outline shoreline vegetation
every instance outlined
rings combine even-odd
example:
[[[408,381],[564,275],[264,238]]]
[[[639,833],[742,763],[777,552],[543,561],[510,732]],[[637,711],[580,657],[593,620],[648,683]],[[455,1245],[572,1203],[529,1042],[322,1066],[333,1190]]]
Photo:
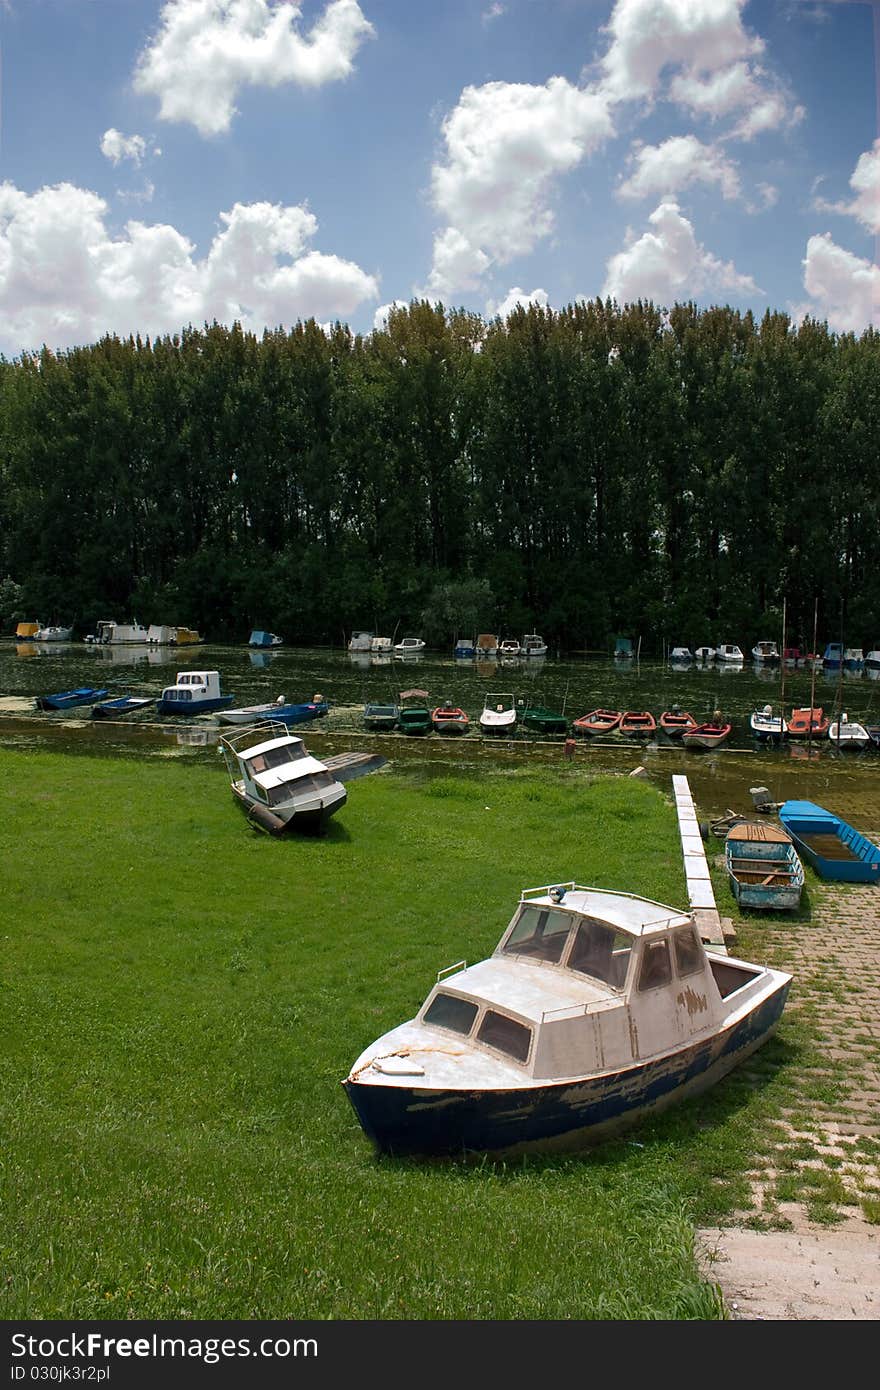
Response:
[[[693,1248],[694,1225],[723,1222],[750,1205],[749,1177],[812,1049],[804,1023],[786,1013],[777,1037],[706,1095],[581,1156],[499,1161],[424,1163],[375,1158],[338,1084],[367,1040],[412,1014],[439,969],[463,957],[476,961],[492,950],[523,888],[570,879],[683,905],[686,889],[671,799],[641,781],[604,775],[563,782],[545,770],[467,779],[451,775],[418,782],[386,770],[355,783],[345,809],[322,838],[274,841],[251,831],[232,803],[221,767],[0,749],[8,910],[0,982],[0,1125],[4,1134],[1,1316],[8,1318],[714,1319],[726,1315],[717,1287],[700,1276]]]
[[[788,641],[806,650],[811,646],[816,600],[823,637],[872,646],[880,603],[880,499],[871,485],[880,426],[880,333],[833,334],[826,325],[768,310],[761,320],[728,307],[615,305],[596,300],[562,309],[517,308],[504,322],[419,301],[392,311],[386,328],[358,337],[338,323],[327,333],[312,320],[259,336],[214,324],[155,339],[106,337],[91,346],[0,361],[0,624],[6,631],[16,616],[70,624],[81,637],[109,615],[193,626],[211,641],[242,641],[253,626],[284,634],[289,643],[338,643],[359,622],[389,633],[416,632],[439,648],[480,631],[541,632],[553,650],[607,651],[615,633],[643,638],[645,657],[675,644],[777,637],[786,601]]]

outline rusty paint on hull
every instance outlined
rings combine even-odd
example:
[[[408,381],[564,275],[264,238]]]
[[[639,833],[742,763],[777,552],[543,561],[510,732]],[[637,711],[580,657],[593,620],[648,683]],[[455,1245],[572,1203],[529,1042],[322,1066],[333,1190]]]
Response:
[[[499,1154],[583,1148],[713,1085],[767,1040],[778,1024],[790,986],[787,980],[736,1025],[662,1057],[615,1072],[538,1086],[492,1091],[434,1091],[414,1086],[388,1086],[349,1080],[343,1083],[365,1132],[382,1152],[404,1155],[417,1154],[450,1155],[472,1150]]]

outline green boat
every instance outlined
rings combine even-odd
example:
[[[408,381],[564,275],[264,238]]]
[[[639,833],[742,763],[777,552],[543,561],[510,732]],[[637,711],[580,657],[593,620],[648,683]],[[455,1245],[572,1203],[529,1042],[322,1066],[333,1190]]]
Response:
[[[393,731],[397,725],[399,714],[397,703],[389,702],[387,703],[369,703],[365,705],[363,720],[365,728],[374,732]]]
[[[520,712],[520,721],[525,729],[543,735],[566,735],[568,731],[568,719],[562,714],[538,703],[533,703],[525,706]]]
[[[397,725],[398,730],[407,735],[424,735],[432,730],[432,717],[428,702],[430,698],[428,691],[412,689],[400,692]]]

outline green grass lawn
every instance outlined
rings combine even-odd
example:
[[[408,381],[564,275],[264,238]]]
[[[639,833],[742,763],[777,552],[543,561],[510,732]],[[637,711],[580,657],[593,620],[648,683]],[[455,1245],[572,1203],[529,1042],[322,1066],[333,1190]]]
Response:
[[[744,1198],[743,1177],[798,1051],[797,1039],[782,1033],[710,1094],[581,1157],[426,1163],[375,1158],[339,1082],[375,1036],[414,1014],[442,966],[491,953],[523,888],[568,879],[685,905],[684,881],[674,809],[655,789],[625,778],[587,779],[570,771],[423,780],[387,771],[351,784],[348,803],[323,838],[276,841],[253,832],[233,805],[222,766],[0,751],[3,912],[0,928],[0,1316],[8,1318],[709,1318],[721,1315],[716,1290],[700,1281],[692,1255],[692,1221],[722,1216]]]

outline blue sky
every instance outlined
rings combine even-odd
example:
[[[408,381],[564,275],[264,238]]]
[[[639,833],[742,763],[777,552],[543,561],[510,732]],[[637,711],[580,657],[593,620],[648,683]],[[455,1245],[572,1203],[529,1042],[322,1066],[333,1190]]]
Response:
[[[880,151],[876,65],[880,48],[880,5],[860,0],[343,0],[0,0],[0,350],[5,354],[93,341],[104,332],[171,333],[187,323],[240,320],[255,331],[309,316],[369,333],[390,303],[420,295],[489,315],[529,299],[559,307],[579,297],[651,298],[664,306],[681,299],[815,315],[840,332],[880,325]]]

